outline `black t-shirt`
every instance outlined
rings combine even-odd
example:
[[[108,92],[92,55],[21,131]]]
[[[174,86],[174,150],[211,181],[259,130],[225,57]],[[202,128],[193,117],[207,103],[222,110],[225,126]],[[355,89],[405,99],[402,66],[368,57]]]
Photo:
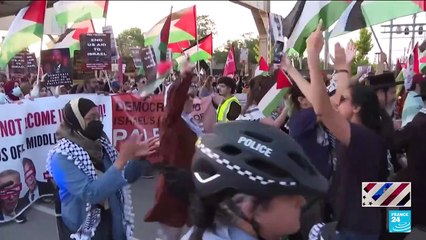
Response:
[[[380,208],[362,208],[362,182],[379,182],[385,180],[384,170],[386,170],[387,162],[386,146],[382,138],[377,134],[371,130],[361,125],[350,123],[351,135],[350,143],[347,148],[338,142],[336,146],[336,150],[337,162],[335,175],[331,185],[330,195],[339,230],[346,230],[353,231],[365,234],[379,234],[381,230],[382,213]]]

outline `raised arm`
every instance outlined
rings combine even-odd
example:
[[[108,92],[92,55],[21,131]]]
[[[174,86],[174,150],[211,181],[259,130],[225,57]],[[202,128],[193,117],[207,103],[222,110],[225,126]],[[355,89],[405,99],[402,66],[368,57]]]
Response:
[[[192,79],[194,75],[191,68],[191,70],[186,70],[186,71],[182,73],[181,79],[175,82],[176,86],[171,86],[172,90],[171,88],[170,102],[168,104],[167,110],[166,117],[172,121],[173,121],[179,117],[182,113],[184,106],[185,102],[187,99],[187,94],[192,81]]]
[[[323,34],[321,30],[322,26],[322,21],[321,19],[316,31],[311,34],[307,41],[308,60],[308,64],[311,80],[311,95],[305,95],[313,105],[316,114],[319,119],[331,132],[338,140],[347,146],[350,141],[350,126],[348,121],[343,116],[333,109],[327,93],[325,84],[322,78],[319,55],[322,49],[324,42]],[[338,44],[335,45],[335,59],[337,67],[342,67],[346,66],[346,58],[344,49]],[[337,74],[345,76],[349,79],[349,74],[342,72]]]
[[[297,85],[303,94],[304,94],[309,100],[312,94],[311,91],[310,83],[306,80],[304,78],[300,73],[291,63],[291,62],[285,54],[282,58],[280,68],[286,72],[287,72],[289,76]]]

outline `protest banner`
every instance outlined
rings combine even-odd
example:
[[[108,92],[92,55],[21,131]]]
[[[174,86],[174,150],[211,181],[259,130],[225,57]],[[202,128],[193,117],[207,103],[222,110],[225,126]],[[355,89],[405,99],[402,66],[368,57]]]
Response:
[[[111,71],[111,37],[109,33],[89,33],[80,35],[81,56],[82,60],[82,66],[83,70],[104,70]]]
[[[72,85],[72,73],[73,69],[72,64],[70,60],[70,54],[68,48],[64,48],[60,49],[41,50],[41,63],[44,75],[47,73],[46,82],[46,86],[51,87],[49,86]]]
[[[48,151],[56,144],[55,133],[59,125],[62,121],[62,116],[61,112],[66,103],[70,100],[80,97],[84,97],[92,100],[99,106],[99,110],[103,119],[104,129],[109,138],[111,138],[112,121],[111,102],[111,97],[102,95],[90,94],[79,94],[77,95],[63,95],[57,98],[53,97],[37,98],[33,101],[25,100],[23,104],[12,104],[0,105],[0,139],[2,140],[0,144],[0,185],[9,181],[13,181],[13,185],[8,187],[0,192],[0,199],[5,201],[0,201],[0,223],[10,221],[16,216],[20,214],[39,198],[43,196],[52,195],[53,189],[47,181],[51,176],[46,170],[46,160]]]
[[[154,137],[158,137],[159,135],[160,120],[164,112],[164,103],[162,95],[156,95],[146,100],[135,95],[128,94],[112,95],[112,112],[113,116],[112,123],[112,134],[113,144],[119,149],[121,143],[132,135],[137,134],[143,134],[143,139],[148,139]],[[160,157],[157,155],[149,158],[150,162],[155,164],[161,161]]]
[[[119,149],[121,143],[134,134],[143,134],[144,140],[159,135],[161,118],[165,112],[164,99],[163,95],[155,95],[146,100],[131,94],[122,94],[109,96],[93,94],[77,94],[73,95],[62,95],[57,98],[53,97],[37,98],[33,101],[25,99],[23,104],[12,104],[0,105],[0,137],[1,141],[0,146],[0,185],[12,180],[14,184],[0,191],[0,199],[7,199],[7,205],[1,201],[0,202],[0,223],[11,221],[25,210],[40,197],[52,195],[53,190],[47,181],[51,176],[46,170],[46,159],[48,153],[56,143],[55,133],[62,120],[62,109],[68,101],[80,97],[88,98],[95,102],[98,106],[104,126],[104,131],[113,144]],[[207,133],[212,131],[215,121],[215,111],[211,103],[211,96],[199,99],[197,97],[194,101],[192,116],[202,125]],[[151,156],[149,160],[154,164],[161,161],[159,154]]]

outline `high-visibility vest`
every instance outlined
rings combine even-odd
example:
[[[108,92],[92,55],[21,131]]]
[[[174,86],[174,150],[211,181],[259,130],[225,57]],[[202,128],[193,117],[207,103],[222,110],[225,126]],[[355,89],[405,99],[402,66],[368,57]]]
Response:
[[[233,96],[232,97],[222,102],[217,109],[217,122],[228,122],[227,115],[229,111],[231,103],[234,102],[240,104],[237,98],[238,97]]]

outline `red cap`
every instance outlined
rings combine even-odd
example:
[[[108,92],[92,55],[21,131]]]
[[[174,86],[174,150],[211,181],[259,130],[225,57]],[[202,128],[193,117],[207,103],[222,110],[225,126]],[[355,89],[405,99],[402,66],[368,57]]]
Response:
[[[426,80],[426,74],[417,74],[413,76],[413,84],[419,84],[421,82]]]

